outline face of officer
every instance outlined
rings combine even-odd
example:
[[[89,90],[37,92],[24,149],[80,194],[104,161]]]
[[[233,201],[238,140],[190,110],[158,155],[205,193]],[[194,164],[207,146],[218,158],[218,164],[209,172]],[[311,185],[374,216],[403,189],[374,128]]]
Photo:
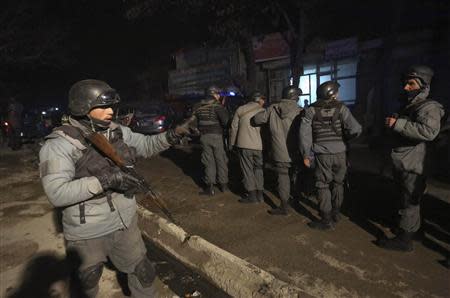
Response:
[[[262,108],[264,106],[265,100],[266,99],[262,98],[258,100],[257,102]]]
[[[113,118],[114,112],[113,108],[111,107],[96,107],[91,110],[88,115],[92,118],[95,119],[107,122],[111,122]]]
[[[216,101],[220,101],[220,94],[216,93],[214,93],[213,96]]]
[[[339,91],[338,91],[334,94],[336,95],[333,95],[331,99],[334,100],[338,100],[339,98]]]
[[[413,91],[420,90],[421,87],[420,86],[417,81],[418,80],[413,79],[409,79],[405,81],[404,88],[403,86],[404,91],[409,92]]]

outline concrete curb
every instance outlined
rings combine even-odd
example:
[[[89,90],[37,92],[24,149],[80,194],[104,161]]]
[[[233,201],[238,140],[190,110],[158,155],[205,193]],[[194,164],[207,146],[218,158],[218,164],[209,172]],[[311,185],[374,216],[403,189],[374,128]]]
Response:
[[[289,297],[310,296],[297,287],[277,279],[269,273],[247,262],[212,244],[200,237],[195,235],[189,235],[180,227],[138,205],[139,223],[151,228],[142,229],[143,235],[168,252],[183,263],[201,273],[208,278],[220,288],[233,297]]]

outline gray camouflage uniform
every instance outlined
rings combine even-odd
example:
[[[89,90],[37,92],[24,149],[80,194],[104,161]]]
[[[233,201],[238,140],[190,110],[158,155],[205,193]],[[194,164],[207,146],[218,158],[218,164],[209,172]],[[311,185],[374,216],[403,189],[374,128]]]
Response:
[[[194,114],[197,119],[197,126],[201,134],[200,141],[202,148],[201,161],[205,169],[204,181],[206,185],[212,185],[216,183],[216,175],[218,184],[224,185],[228,183],[228,159],[225,151],[224,144],[223,133],[227,126],[229,119],[228,111],[219,103],[214,99],[210,100],[205,102],[196,110]]]
[[[104,192],[98,179],[92,175],[75,179],[77,163],[82,157],[87,148],[83,143],[61,131],[56,131],[46,137],[46,141],[39,153],[41,181],[45,192],[52,205],[62,208],[62,220],[64,235],[67,241],[67,248],[75,250],[80,254],[82,261],[79,271],[85,272],[89,290],[86,294],[90,297],[94,297],[98,291],[98,280],[101,276],[102,268],[101,264],[106,261],[107,255],[119,270],[128,274],[128,281],[133,297],[153,297],[155,288],[151,287],[155,274],[141,274],[141,278],[137,278],[139,268],[143,268],[141,262],[148,262],[146,257],[146,248],[144,244],[137,224],[136,203],[134,196],[130,198],[126,197],[122,193],[112,192]],[[127,127],[112,123],[104,133],[107,138],[117,130],[122,130],[123,142],[136,150],[138,156],[149,157],[170,147],[166,137],[166,133],[150,136],[134,133]],[[70,118],[70,125],[85,130],[87,129],[76,120]],[[93,274],[97,278],[90,278]]]
[[[322,123],[316,115],[317,109],[317,103],[326,101],[320,101],[305,110],[305,115],[302,119],[300,127],[300,153],[304,159],[314,156],[315,160],[315,185],[318,191],[319,210],[324,214],[329,214],[333,209],[338,211],[343,201],[344,193],[343,185],[346,174],[347,167],[346,160],[346,153],[347,147],[343,139],[343,135],[358,136],[361,132],[361,126],[355,119],[347,107],[339,102],[335,102],[338,106],[334,108],[320,108],[321,115],[324,120]],[[337,108],[338,115],[334,124],[335,130],[329,125],[335,111]]]
[[[405,108],[399,113],[399,117],[392,129],[396,135],[396,141],[392,150],[391,155],[394,167],[394,177],[401,190],[401,206],[399,211],[400,217],[399,227],[406,232],[416,232],[420,227],[420,201],[425,189],[426,184],[427,164],[427,141],[431,141],[435,139],[440,130],[440,121],[444,114],[443,106],[435,101],[428,99],[429,88],[426,88],[407,104]]]
[[[295,100],[285,99],[281,99],[280,102],[271,105],[266,110],[255,115],[252,119],[257,126],[268,122],[271,134],[271,155],[278,178],[278,192],[281,200],[287,202],[290,196],[290,188],[291,182],[289,174],[289,171],[293,162],[297,159],[296,156],[298,151],[297,133],[295,125],[293,125],[294,121],[298,119],[301,109]]]

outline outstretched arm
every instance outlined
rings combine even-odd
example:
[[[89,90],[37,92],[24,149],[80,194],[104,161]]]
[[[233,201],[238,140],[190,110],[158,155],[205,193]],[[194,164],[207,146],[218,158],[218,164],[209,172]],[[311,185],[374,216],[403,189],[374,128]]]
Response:
[[[167,149],[171,146],[168,140],[168,132],[161,133],[156,135],[147,136],[142,134],[132,132],[130,128],[121,125],[121,127],[123,134],[123,140],[128,146],[136,148],[137,154],[147,158]]]

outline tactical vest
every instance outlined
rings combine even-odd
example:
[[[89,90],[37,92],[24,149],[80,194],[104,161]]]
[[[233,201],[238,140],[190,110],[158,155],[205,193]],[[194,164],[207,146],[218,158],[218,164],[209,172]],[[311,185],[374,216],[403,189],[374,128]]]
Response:
[[[201,106],[196,110],[195,114],[198,120],[198,127],[199,131],[203,134],[223,134],[223,129],[216,113],[216,108],[218,104],[213,103],[211,104],[206,104]]]
[[[75,174],[74,179],[79,179],[84,177],[97,176],[114,173],[120,171],[120,168],[112,161],[106,157],[87,141],[82,132],[79,128],[69,125],[64,125],[54,129],[55,132],[64,137],[75,146],[74,141],[78,141],[86,148],[82,150],[82,157],[75,163]],[[126,165],[133,165],[136,160],[136,150],[127,146],[123,140],[122,130],[119,128],[111,131],[111,133],[109,141],[116,151],[123,159]],[[112,212],[116,211],[112,203],[111,191],[109,190],[90,199],[100,198],[105,196]],[[80,210],[80,223],[85,224],[85,206],[84,202],[78,203]]]
[[[339,101],[333,100],[328,101],[320,100],[312,105],[315,111],[315,114],[312,120],[312,126],[313,142],[316,143],[343,142],[343,125],[342,116],[340,112],[341,108],[343,104]]]

